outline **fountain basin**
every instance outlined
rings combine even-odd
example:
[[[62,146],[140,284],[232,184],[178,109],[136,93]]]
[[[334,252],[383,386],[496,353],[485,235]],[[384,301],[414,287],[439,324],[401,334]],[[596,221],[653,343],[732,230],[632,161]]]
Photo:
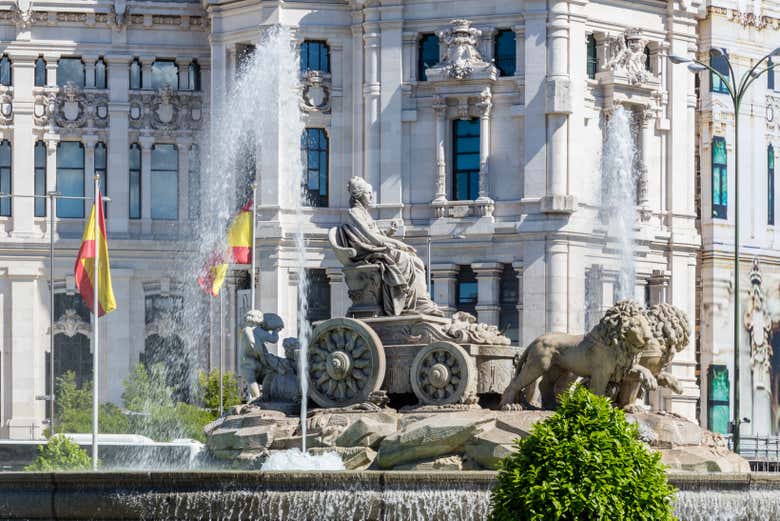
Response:
[[[322,521],[469,520],[487,520],[490,491],[496,481],[496,472],[400,472],[396,471],[318,472],[220,472],[0,473],[0,515],[3,519],[124,520],[151,519],[218,519]],[[742,474],[711,474],[673,473],[669,479],[678,489],[677,511],[682,521],[717,520],[746,521],[780,519],[780,475],[752,473]]]

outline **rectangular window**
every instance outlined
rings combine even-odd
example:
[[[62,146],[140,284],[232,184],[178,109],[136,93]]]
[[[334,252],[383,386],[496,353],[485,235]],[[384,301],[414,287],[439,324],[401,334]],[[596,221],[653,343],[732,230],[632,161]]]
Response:
[[[38,57],[35,62],[34,75],[34,86],[39,87],[46,86],[47,80],[47,65],[45,59],[42,57]]]
[[[708,425],[707,427],[710,431],[722,434],[727,434],[729,430],[730,416],[730,385],[728,371],[726,365],[711,365],[708,369]]]
[[[466,120],[453,120],[453,154],[454,200],[473,200],[477,199],[479,191],[480,146],[480,121],[476,118]]]
[[[725,139],[721,137],[715,137],[712,142],[712,218],[727,219],[728,184],[727,173],[727,152]]]
[[[329,139],[324,129],[318,128],[307,128],[304,132],[302,143],[302,156],[304,164],[304,179],[307,202],[308,206],[319,207],[328,207],[328,183]]]
[[[176,91],[178,88],[178,68],[174,60],[157,60],[152,64],[151,73],[151,89],[160,89],[166,86],[168,86]]]
[[[85,157],[83,143],[73,141],[59,142],[57,153],[57,190],[63,197],[84,197],[84,182],[85,173],[84,169]],[[84,199],[69,199],[61,197],[57,201],[57,210],[56,214],[58,218],[84,218]]]
[[[300,71],[312,70],[319,71],[326,73],[330,73],[330,68],[329,47],[325,41],[319,41],[307,40],[302,43],[300,55]]]
[[[12,86],[12,73],[11,60],[7,55],[3,55],[0,59],[0,84],[4,86]]]
[[[514,76],[516,71],[516,42],[514,30],[500,30],[496,35],[494,52],[495,60],[495,64],[499,71],[501,76]]]
[[[727,56],[719,54],[713,54],[710,59],[710,66],[721,74],[725,79],[729,79],[729,69]],[[710,72],[710,87],[711,92],[720,93],[728,93],[728,89],[727,86],[719,76],[713,72]]]
[[[306,315],[308,322],[312,322],[329,319],[331,315],[331,306],[330,308],[331,292],[330,283],[325,269],[306,269],[306,274],[309,285],[307,297],[307,308]]]
[[[72,83],[78,87],[83,88],[85,85],[85,67],[80,57],[71,57],[69,58],[60,58],[58,62],[57,71],[57,86],[62,87],[70,83]]]
[[[136,142],[130,146],[129,153],[129,219],[141,219],[141,148]]]
[[[476,308],[478,300],[478,283],[474,272],[471,267],[467,265],[459,266],[457,281],[456,310],[466,312],[476,316],[477,314]]]
[[[597,44],[594,34],[589,34],[587,40],[587,74],[590,79],[595,79],[596,74],[598,71],[598,65]]]
[[[12,149],[10,141],[3,139],[0,143],[0,193],[7,194],[12,194]],[[12,214],[12,197],[2,197],[0,200],[0,216],[10,217]]]
[[[518,275],[511,264],[505,264],[502,273],[500,281],[500,302],[499,329],[516,344],[519,342],[519,313],[517,308],[519,301],[519,284]]]
[[[46,176],[47,148],[45,142],[37,141],[34,147],[34,192],[36,196],[34,204],[34,217],[47,217],[46,184]]]
[[[137,90],[142,89],[142,77],[143,73],[142,66],[138,58],[134,58],[130,65],[129,70],[129,88],[132,90]]]
[[[105,62],[102,57],[96,61],[95,66],[95,87],[98,89],[107,89],[107,67]]]
[[[438,64],[440,60],[439,38],[435,33],[422,34],[418,47],[418,64],[417,79],[420,81],[427,81],[426,69],[434,66]]]
[[[170,220],[176,220],[178,216],[178,151],[176,145],[170,144],[155,144],[151,153],[151,219]]]
[[[769,145],[768,150],[767,164],[768,164],[767,174],[768,188],[767,192],[768,214],[768,225],[775,225],[775,214],[774,209],[775,203],[774,199],[775,185],[775,171],[774,169],[775,157],[773,145]]]

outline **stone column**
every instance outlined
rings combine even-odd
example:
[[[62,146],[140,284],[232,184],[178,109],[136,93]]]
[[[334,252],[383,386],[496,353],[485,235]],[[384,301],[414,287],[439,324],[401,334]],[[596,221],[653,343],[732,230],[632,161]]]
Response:
[[[59,59],[60,55],[58,54],[45,54],[44,56],[46,61],[47,79],[46,83],[48,87],[57,87],[57,63]]]
[[[151,77],[152,65],[155,60],[155,56],[142,56],[138,59],[140,59],[142,66],[142,89],[151,89]]]
[[[432,264],[431,268],[431,272],[434,288],[434,300],[442,309],[446,315],[450,315],[456,311],[457,277],[459,269],[458,265],[453,263],[446,263],[442,264]]]
[[[108,214],[107,225],[111,234],[118,235],[127,234],[129,223],[129,174],[128,153],[130,144],[128,135],[129,127],[129,66],[133,58],[131,55],[111,55],[104,57],[107,63],[107,75],[110,99],[109,106],[110,125],[108,131],[108,176],[112,181],[109,186],[108,194],[111,198],[110,206],[111,210]]]
[[[85,170],[84,181],[85,185],[84,190],[85,195],[97,198],[100,196],[94,193],[94,178],[95,174],[94,163],[94,152],[95,146],[98,141],[98,136],[93,134],[82,135],[82,141],[84,148],[84,166]],[[89,217],[92,201],[87,201],[85,207],[85,218]],[[104,180],[101,179],[101,187]]]
[[[189,219],[188,203],[189,185],[189,153],[192,142],[192,138],[188,136],[178,137],[176,141],[178,156],[178,208],[179,234],[184,233],[187,227],[186,224]]]
[[[226,45],[222,42],[214,41],[213,36],[210,36],[211,50],[211,55],[212,59],[211,63],[210,88],[210,100],[211,110],[217,110],[224,101],[226,93],[225,77],[226,73]],[[203,66],[201,63],[202,73],[205,77]],[[210,118],[212,124],[215,118]]]
[[[500,280],[503,267],[502,263],[490,262],[487,263],[478,263],[472,264],[472,268],[475,272],[478,283],[478,299],[476,308],[479,321],[487,324],[499,326],[500,298]]]
[[[381,188],[380,181],[381,170],[380,157],[380,104],[381,86],[379,78],[379,48],[380,44],[379,13],[378,8],[368,6],[365,10],[364,34],[365,60],[365,75],[363,87],[363,92],[365,109],[364,134],[364,176],[372,185],[375,191]],[[381,200],[381,190],[377,197]]]
[[[651,153],[651,148],[653,143],[654,125],[654,115],[653,111],[646,109],[637,114],[637,122],[640,128],[640,159],[637,186],[637,202],[639,207],[643,214],[651,209],[649,204],[650,180],[651,176],[649,170],[650,166],[654,164]],[[657,208],[655,204],[652,208]]]
[[[347,310],[351,304],[348,294],[348,289],[345,282],[343,272],[341,268],[328,268],[326,271],[330,286],[330,299],[331,317],[336,317],[345,316]]]
[[[178,68],[178,90],[184,90],[182,91],[190,90],[189,79],[189,66],[192,60],[188,58],[176,58],[176,64]]]
[[[226,93],[230,93],[235,85],[237,73],[237,46],[234,44],[228,44],[226,50]]]
[[[364,53],[362,41],[364,36],[362,27],[363,15],[362,9],[353,9],[351,30],[352,38],[352,81],[349,87],[352,91],[352,127],[352,175],[359,176],[364,176],[363,149],[363,134],[361,130],[364,126],[363,117],[363,104],[357,101],[359,96],[359,89],[363,84],[363,60]]]
[[[142,149],[141,174],[141,210],[142,232],[145,234],[151,233],[151,228],[152,224],[151,217],[151,151],[154,144],[154,136],[140,136],[138,141]]]
[[[436,161],[435,184],[435,196],[433,202],[438,203],[447,203],[446,172],[446,151],[445,147],[447,107],[446,100],[437,95],[434,98],[432,107],[434,112],[436,122],[435,127],[435,145]]]
[[[32,93],[34,82],[34,57],[17,56],[12,63],[12,70],[14,83],[13,106],[13,132],[12,137],[6,133],[12,144],[11,192],[24,197],[11,198],[12,221],[13,225],[11,235],[17,238],[32,238],[39,235],[34,226],[34,199],[28,196],[34,195],[34,180],[33,173],[34,169],[33,154],[35,139],[33,132],[33,112],[34,100]]]
[[[479,195],[477,200],[481,202],[492,202],[489,196],[489,178],[488,180],[490,148],[491,143],[490,136],[490,117],[492,105],[492,94],[490,88],[486,87],[480,95],[480,100],[476,105],[480,115],[480,159],[479,182]]]
[[[524,265],[522,261],[517,261],[512,263],[518,282],[518,301],[516,307],[518,315],[518,341],[522,346],[523,338],[523,316],[524,308],[523,285],[524,276],[523,278]]]
[[[85,70],[85,88],[95,88],[95,67],[98,56],[94,55],[82,55],[82,61],[84,62]]]
[[[568,241],[561,239],[550,239],[547,244],[548,284],[547,313],[547,320],[549,332],[564,333],[568,332],[568,249]]]
[[[402,196],[402,160],[404,153],[402,142],[402,97],[401,93],[402,79],[402,50],[403,5],[398,2],[382,2],[381,12],[380,51],[380,113],[380,188],[379,192],[380,216],[386,218],[401,218]],[[398,5],[383,5],[387,3],[394,3]]]
[[[654,305],[668,302],[668,290],[671,278],[671,272],[667,270],[653,270],[652,274],[649,280],[650,292],[650,305]]]
[[[515,25],[510,28],[515,33],[516,43],[516,76],[520,75],[520,71],[524,71],[525,65],[524,61],[525,59],[525,25]]]
[[[60,139],[59,135],[47,133],[44,137],[47,147],[46,178],[46,191],[49,192],[56,191],[56,172],[57,168],[56,164],[57,156],[57,150]],[[54,211],[54,218],[56,222],[56,200],[53,209],[49,207],[49,199],[47,199],[46,205],[47,217],[50,211]],[[48,222],[47,224],[47,231],[48,229]],[[56,224],[55,226],[55,233],[56,231]]]

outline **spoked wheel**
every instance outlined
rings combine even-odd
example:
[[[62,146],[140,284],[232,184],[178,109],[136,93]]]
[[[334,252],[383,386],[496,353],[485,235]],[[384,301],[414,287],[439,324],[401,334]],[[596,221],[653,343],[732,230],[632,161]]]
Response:
[[[367,401],[369,394],[380,389],[385,373],[386,365],[384,349],[380,339],[371,328],[361,321],[349,318],[335,318],[326,321],[317,326],[312,335],[308,349],[309,357],[309,395],[320,407],[342,407]]]
[[[475,391],[476,387],[476,366],[472,357],[459,345],[451,342],[439,341],[431,344],[421,349],[414,358],[411,367],[410,379],[413,390],[421,405],[440,405],[461,403],[467,395]]]

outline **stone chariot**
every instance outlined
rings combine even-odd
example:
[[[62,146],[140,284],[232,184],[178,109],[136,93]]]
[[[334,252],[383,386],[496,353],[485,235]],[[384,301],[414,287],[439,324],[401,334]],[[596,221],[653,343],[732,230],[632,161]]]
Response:
[[[309,343],[309,395],[320,407],[343,407],[372,401],[372,394],[383,391],[389,395],[415,395],[420,405],[466,407],[476,404],[481,395],[501,395],[513,377],[513,359],[520,351],[494,326],[478,323],[472,315],[460,312],[447,319],[430,299],[419,259],[411,247],[389,236],[395,230],[381,233],[366,210],[371,198],[371,187],[361,179],[353,179],[349,186],[352,200],[348,223],[329,231],[329,242],[341,263],[352,304],[344,317],[329,319],[316,324]]]

